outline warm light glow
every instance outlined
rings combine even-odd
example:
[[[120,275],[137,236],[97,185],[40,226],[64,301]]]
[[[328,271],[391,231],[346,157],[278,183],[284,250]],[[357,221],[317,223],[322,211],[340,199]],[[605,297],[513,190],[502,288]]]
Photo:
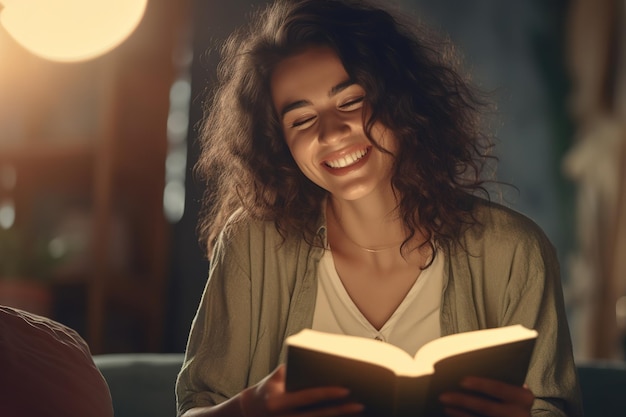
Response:
[[[0,0],[0,23],[15,40],[31,52],[44,58],[57,61],[82,61],[104,54],[122,43],[134,30],[142,19],[148,0]]]

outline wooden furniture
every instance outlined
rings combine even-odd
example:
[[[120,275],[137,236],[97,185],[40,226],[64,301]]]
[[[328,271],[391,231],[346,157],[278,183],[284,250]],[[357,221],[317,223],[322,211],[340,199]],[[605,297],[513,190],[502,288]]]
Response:
[[[31,241],[42,234],[41,217],[47,218],[47,226],[78,210],[89,222],[84,234],[88,238],[88,252],[72,268],[58,271],[53,282],[59,285],[76,285],[84,288],[84,299],[76,301],[85,311],[84,334],[94,354],[120,350],[158,351],[161,344],[168,271],[168,225],[163,213],[163,197],[166,155],[168,150],[167,127],[170,88],[180,69],[176,67],[174,57],[184,45],[187,1],[151,0],[141,24],[126,42],[109,54],[84,63],[60,64],[38,59],[22,49],[0,28],[0,45],[4,63],[0,67],[0,174],[15,178],[14,184],[7,184],[0,192],[0,202],[13,201],[16,213],[14,227],[20,228]],[[138,342],[134,346],[114,341],[125,321],[136,323],[131,331]]]

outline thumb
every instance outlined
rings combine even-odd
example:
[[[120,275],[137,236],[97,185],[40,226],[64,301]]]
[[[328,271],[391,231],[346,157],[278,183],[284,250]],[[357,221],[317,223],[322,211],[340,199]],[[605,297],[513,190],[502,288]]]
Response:
[[[281,393],[285,393],[285,378],[286,370],[284,365],[279,365],[274,371],[265,378],[265,382],[261,384],[264,388],[266,395]]]
[[[268,379],[270,380],[274,383],[279,383],[284,386],[285,377],[286,373],[286,368],[284,364],[281,364],[270,374]]]

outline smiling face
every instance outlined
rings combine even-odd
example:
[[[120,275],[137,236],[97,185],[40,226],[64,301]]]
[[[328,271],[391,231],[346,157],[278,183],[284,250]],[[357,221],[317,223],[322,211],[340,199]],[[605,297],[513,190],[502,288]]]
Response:
[[[272,100],[280,121],[286,142],[296,163],[305,176],[336,198],[344,200],[357,200],[378,192],[386,194],[391,190],[390,181],[393,157],[379,150],[368,140],[363,127],[364,100],[366,93],[363,88],[351,81],[340,59],[332,49],[325,47],[311,47],[303,52],[287,58],[279,63],[272,74],[271,83]],[[393,153],[396,147],[396,142],[391,133],[379,124],[375,124],[372,130],[373,139],[384,148]]]

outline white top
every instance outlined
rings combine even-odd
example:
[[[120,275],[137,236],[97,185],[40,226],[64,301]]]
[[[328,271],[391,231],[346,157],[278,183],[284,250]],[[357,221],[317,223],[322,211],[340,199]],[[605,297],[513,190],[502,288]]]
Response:
[[[397,346],[413,356],[422,345],[441,336],[439,318],[443,278],[443,251],[438,251],[434,261],[427,269],[421,272],[418,278],[396,310],[379,331],[364,316],[349,296],[336,270],[331,251],[327,250],[323,255],[318,270],[318,289],[313,319],[312,329],[326,332],[351,335],[382,340]]]

